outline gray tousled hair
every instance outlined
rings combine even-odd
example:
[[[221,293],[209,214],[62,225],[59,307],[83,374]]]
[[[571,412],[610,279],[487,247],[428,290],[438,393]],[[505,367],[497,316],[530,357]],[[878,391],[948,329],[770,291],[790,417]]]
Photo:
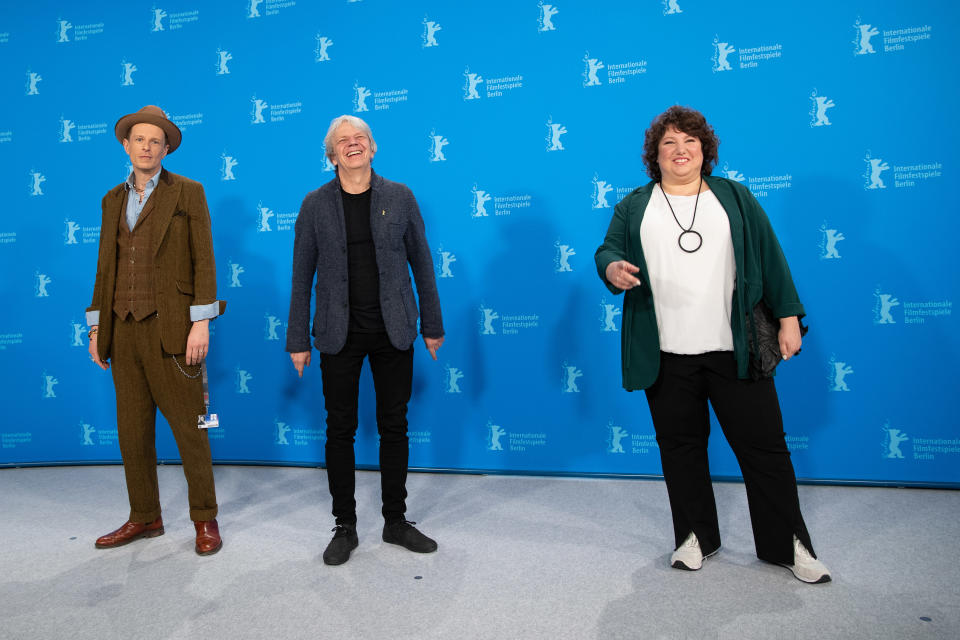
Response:
[[[378,149],[369,126],[365,121],[358,117],[344,114],[336,117],[331,122],[324,141],[325,145],[325,154],[328,160],[333,161],[335,157],[335,143],[334,136],[336,131],[339,126],[345,123],[349,124],[366,134],[370,141],[370,150],[374,155]]]

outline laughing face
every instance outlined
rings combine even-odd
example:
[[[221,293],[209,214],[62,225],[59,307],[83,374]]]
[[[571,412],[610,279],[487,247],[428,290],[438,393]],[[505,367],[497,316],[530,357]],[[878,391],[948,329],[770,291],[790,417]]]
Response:
[[[354,170],[369,168],[375,153],[371,150],[371,142],[368,135],[348,122],[344,122],[338,127],[333,137],[335,158],[331,161],[341,169]]]
[[[658,162],[662,175],[664,184],[686,184],[699,179],[703,163],[703,155],[700,140],[696,137],[682,132],[671,125],[664,134],[658,145]]]

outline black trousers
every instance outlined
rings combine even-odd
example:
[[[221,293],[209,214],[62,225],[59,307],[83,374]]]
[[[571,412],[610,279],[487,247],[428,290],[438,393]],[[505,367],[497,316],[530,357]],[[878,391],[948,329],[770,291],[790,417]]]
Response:
[[[358,404],[359,380],[364,359],[368,357],[375,387],[377,428],[380,436],[379,457],[381,475],[382,513],[387,523],[404,519],[409,450],[406,413],[412,387],[413,347],[399,351],[390,342],[386,333],[368,333],[350,332],[343,350],[335,354],[322,353],[320,362],[327,420],[326,461],[333,513],[337,524],[356,524],[354,441],[358,425]]]
[[[793,564],[793,534],[814,554],[800,510],[795,475],[785,437],[779,404],[773,380],[769,378],[758,381],[738,379],[733,352],[722,351],[695,355],[662,354],[658,380],[646,392],[658,443],[673,519],[676,548],[682,543],[691,531],[695,533],[705,556],[716,551],[721,545],[716,506],[709,471],[707,445],[710,429],[708,402],[712,405],[723,432],[739,463],[745,484],[757,556],[769,562]]]

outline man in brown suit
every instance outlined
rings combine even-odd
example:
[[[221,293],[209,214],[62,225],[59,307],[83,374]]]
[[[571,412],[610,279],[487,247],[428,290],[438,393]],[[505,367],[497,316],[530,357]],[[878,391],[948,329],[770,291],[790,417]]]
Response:
[[[97,548],[108,548],[163,534],[156,465],[155,420],[157,407],[170,424],[180,453],[187,482],[190,514],[196,529],[196,552],[201,555],[214,554],[223,546],[216,521],[217,507],[210,448],[206,431],[198,427],[198,417],[206,413],[201,368],[209,347],[209,320],[222,313],[226,303],[217,300],[210,219],[202,185],[161,168],[163,157],[175,151],[181,142],[181,132],[158,107],[149,106],[123,117],[116,123],[115,132],[134,168],[127,181],[111,189],[102,199],[102,224],[93,300],[87,311],[90,359],[104,370],[112,366],[117,399],[118,435],[131,510],[127,523],[96,541]]]

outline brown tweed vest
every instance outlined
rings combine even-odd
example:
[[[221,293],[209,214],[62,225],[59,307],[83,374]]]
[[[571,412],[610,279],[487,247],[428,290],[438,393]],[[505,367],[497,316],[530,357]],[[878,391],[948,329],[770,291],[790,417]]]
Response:
[[[127,198],[132,196],[128,193],[122,205],[117,238],[117,274],[113,305],[114,313],[121,319],[132,313],[134,320],[140,321],[157,311],[156,297],[153,273],[153,259],[151,247],[153,217],[149,215],[153,208],[153,197],[149,199],[141,212],[133,231],[129,229],[126,219]]]

